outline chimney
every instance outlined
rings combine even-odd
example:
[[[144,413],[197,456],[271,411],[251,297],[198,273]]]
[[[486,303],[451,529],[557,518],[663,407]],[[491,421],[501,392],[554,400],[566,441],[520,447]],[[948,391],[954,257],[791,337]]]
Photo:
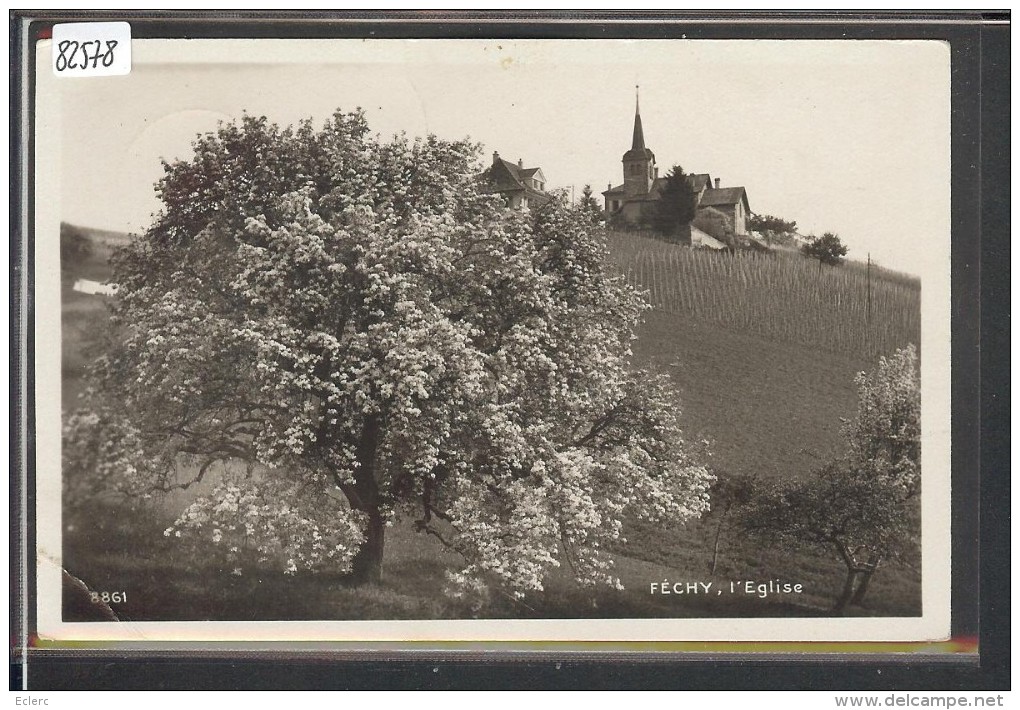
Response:
[[[714,183],[714,185],[715,189],[719,189],[721,180],[719,178],[715,178]]]
[[[498,163],[499,159],[499,155],[498,151],[494,151],[493,154],[493,163],[494,165]]]
[[[657,165],[654,169],[654,178],[657,179],[659,178],[659,169]]]
[[[612,190],[612,185],[611,183],[607,183],[607,192]]]
[[[518,167],[519,169],[523,169],[523,160],[520,158],[519,157],[518,163]]]

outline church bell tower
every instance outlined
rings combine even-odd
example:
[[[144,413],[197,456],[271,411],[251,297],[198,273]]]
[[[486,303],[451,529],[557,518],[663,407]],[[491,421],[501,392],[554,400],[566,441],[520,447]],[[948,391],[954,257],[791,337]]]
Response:
[[[650,191],[656,176],[655,158],[653,152],[645,147],[644,139],[639,106],[639,87],[636,87],[636,100],[632,147],[624,154],[622,159],[624,174],[624,187],[628,197],[647,195]]]

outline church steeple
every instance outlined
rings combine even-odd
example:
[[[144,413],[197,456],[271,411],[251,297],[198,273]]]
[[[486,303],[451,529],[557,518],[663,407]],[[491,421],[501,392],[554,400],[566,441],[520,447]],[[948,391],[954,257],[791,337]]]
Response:
[[[634,127],[633,132],[632,147],[623,155],[624,181],[624,188],[628,196],[648,195],[656,179],[655,154],[645,146],[642,123],[640,113],[638,86],[636,86]]]
[[[632,150],[637,150],[644,151],[645,147],[642,124],[641,122],[639,100],[639,86],[636,85],[636,96],[635,115],[632,145]]]

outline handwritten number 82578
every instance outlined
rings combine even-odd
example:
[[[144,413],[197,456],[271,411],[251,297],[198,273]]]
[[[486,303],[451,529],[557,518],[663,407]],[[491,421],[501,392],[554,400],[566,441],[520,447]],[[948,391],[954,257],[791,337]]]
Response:
[[[114,49],[119,44],[117,40],[105,40],[106,48],[103,52],[103,41],[99,40],[80,42],[73,40],[64,40],[58,43],[58,55],[55,61],[55,67],[58,72],[79,68],[83,70],[90,68],[96,69],[100,64],[104,67],[110,67],[114,60]],[[81,58],[80,64],[76,57],[80,52]],[[91,50],[94,44],[95,49]]]

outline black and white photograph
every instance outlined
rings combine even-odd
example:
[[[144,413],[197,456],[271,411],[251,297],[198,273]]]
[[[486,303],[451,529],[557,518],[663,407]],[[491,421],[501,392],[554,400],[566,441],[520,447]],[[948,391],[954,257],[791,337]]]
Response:
[[[950,53],[938,41],[797,40],[135,39],[128,72],[118,76],[56,76],[47,40],[37,46],[35,211],[38,614],[40,636],[57,641],[607,641],[949,642],[950,630]]]

